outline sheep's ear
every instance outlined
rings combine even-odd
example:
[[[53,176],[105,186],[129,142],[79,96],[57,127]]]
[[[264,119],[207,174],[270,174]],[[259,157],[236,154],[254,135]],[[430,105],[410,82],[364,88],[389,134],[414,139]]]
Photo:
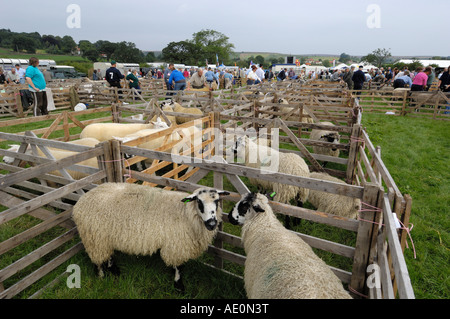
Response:
[[[255,211],[255,212],[260,213],[265,212],[265,211],[262,207],[257,204],[252,206]]]
[[[219,196],[223,196],[230,195],[230,192],[226,191],[218,191]]]
[[[197,200],[197,195],[193,195],[195,194],[188,196],[181,200],[181,202],[187,203],[185,202],[193,201]]]

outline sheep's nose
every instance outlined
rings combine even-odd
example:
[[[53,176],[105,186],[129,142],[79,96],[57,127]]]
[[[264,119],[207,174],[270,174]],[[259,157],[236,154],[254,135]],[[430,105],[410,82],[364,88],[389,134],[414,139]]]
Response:
[[[217,220],[212,218],[212,219],[207,220],[205,223],[206,228],[211,231],[214,230],[217,225]]]

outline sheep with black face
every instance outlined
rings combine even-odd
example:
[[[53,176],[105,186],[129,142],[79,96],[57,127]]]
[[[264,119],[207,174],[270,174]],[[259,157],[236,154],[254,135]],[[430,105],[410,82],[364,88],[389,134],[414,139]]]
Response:
[[[344,290],[342,283],[326,263],[315,254],[310,246],[303,241],[299,236],[283,227],[273,212],[266,196],[258,193],[250,193],[243,196],[228,215],[228,219],[233,224],[243,225],[241,233],[246,256],[244,275],[244,282],[248,298],[253,299],[351,299],[350,295]]]
[[[184,192],[172,191],[141,185],[125,183],[106,183],[99,186],[82,196],[73,208],[73,218],[77,226],[81,239],[92,262],[98,267],[99,275],[103,277],[103,270],[108,270],[117,273],[118,269],[114,265],[111,258],[115,250],[134,255],[151,255],[160,249],[160,255],[165,264],[175,269],[175,285],[178,289],[183,287],[178,267],[187,261],[199,257],[208,247],[217,233],[217,226],[222,220],[222,211],[219,205],[220,196],[229,194],[228,192],[205,188],[199,188],[190,195]]]
[[[340,144],[340,136],[338,132],[334,130],[320,129],[313,129],[310,135],[310,139],[318,141],[331,143],[336,144]],[[313,146],[313,152],[317,154],[327,155],[330,156],[339,157],[340,152],[338,148],[333,147]],[[330,122],[321,122],[316,124],[318,124],[330,126],[334,126],[334,124]]]

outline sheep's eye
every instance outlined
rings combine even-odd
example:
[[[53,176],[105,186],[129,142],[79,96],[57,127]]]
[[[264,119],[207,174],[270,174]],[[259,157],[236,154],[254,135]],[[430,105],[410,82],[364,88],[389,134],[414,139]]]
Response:
[[[203,214],[204,212],[204,205],[202,201],[198,199],[197,200],[198,206],[201,213]]]

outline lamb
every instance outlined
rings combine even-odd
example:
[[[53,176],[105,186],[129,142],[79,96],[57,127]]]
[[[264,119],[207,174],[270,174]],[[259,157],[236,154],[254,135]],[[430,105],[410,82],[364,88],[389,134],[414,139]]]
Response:
[[[341,281],[332,271],[327,264],[314,253],[311,247],[302,240],[299,236],[283,227],[275,216],[266,197],[261,194],[250,193],[243,196],[228,215],[229,221],[235,225],[243,225],[241,230],[242,240],[246,254],[244,274],[244,282],[248,299],[351,299],[350,295],[344,289]]]
[[[103,276],[106,269],[118,275],[119,270],[114,264],[111,258],[115,250],[134,255],[151,255],[159,250],[161,257],[165,264],[175,269],[175,286],[181,290],[183,286],[178,268],[187,261],[199,257],[208,247],[217,233],[217,226],[222,220],[222,211],[219,204],[220,196],[229,195],[229,192],[205,188],[199,188],[191,194],[177,191],[170,191],[142,185],[125,183],[104,183],[82,196],[73,208],[73,219],[77,227],[85,249],[91,260],[97,267],[99,276]]]
[[[187,108],[186,108],[182,106],[178,103],[174,102],[173,108],[174,112],[181,113],[194,114],[203,116],[203,112],[199,109],[195,107]],[[194,120],[194,118],[188,117],[176,116],[176,123],[178,124],[182,124]]]
[[[87,137],[95,138],[101,142],[108,140],[113,139],[113,135],[117,137],[123,137],[141,130],[147,129],[158,128],[167,128],[167,123],[160,121],[148,123],[149,124],[131,123],[98,123],[90,124],[85,127],[80,134],[80,138],[89,138]]]
[[[304,177],[310,177],[310,172],[308,166],[304,160],[298,154],[280,152],[263,144],[258,144],[250,140],[248,136],[238,138],[234,147],[236,155],[245,161],[246,166],[254,168],[259,168],[272,171],[275,169],[280,173]],[[295,200],[298,206],[302,207],[309,195],[309,189],[305,188],[257,179],[249,178],[251,183],[266,191],[271,190],[276,193],[274,199],[279,202],[289,204],[291,200]],[[285,224],[286,228],[290,228],[290,216],[285,216]],[[259,157],[255,160],[249,156],[256,156]]]
[[[323,142],[327,142],[335,144],[340,144],[340,136],[338,132],[330,130],[322,129],[313,129],[310,135],[310,139]],[[339,157],[340,152],[338,148],[333,148],[317,146],[313,146],[314,153],[337,157]],[[319,124],[331,126],[334,126],[334,124],[330,122],[320,122]]]
[[[357,219],[358,212],[361,208],[361,200],[357,198],[323,192],[315,190],[309,190],[308,202],[314,206],[318,211],[343,217]],[[345,182],[337,178],[325,173],[317,172],[310,172],[310,178],[335,182],[345,184]]]

